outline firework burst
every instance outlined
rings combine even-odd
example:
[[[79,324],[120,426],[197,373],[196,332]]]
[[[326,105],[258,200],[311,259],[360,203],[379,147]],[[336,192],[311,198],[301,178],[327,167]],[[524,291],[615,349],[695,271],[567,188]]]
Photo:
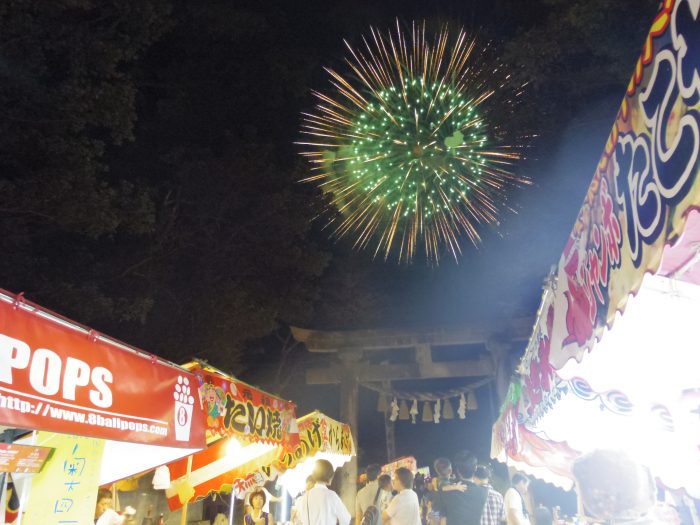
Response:
[[[529,182],[513,173],[513,164],[521,158],[522,138],[507,125],[522,92],[498,61],[488,60],[484,47],[479,49],[474,39],[461,29],[454,39],[445,28],[429,42],[426,38],[425,24],[412,27],[409,34],[403,32],[397,20],[396,31],[384,34],[373,28],[359,50],[346,43],[348,75],[327,68],[333,87],[333,94],[313,92],[319,101],[313,112],[303,114],[302,133],[310,138],[301,142],[312,165],[312,174],[303,181],[315,181],[332,199],[339,212],[331,222],[336,236],[352,236],[357,248],[370,248],[386,259],[394,255],[401,261],[411,261],[417,252],[423,252],[429,261],[437,262],[444,248],[457,259],[465,238],[479,245],[479,224],[497,224],[499,210],[507,207],[509,189]]]

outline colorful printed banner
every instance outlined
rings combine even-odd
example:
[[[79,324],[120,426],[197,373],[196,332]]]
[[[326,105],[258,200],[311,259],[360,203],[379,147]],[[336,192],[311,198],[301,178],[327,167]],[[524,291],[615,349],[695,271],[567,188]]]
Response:
[[[175,447],[200,448],[204,446],[204,418],[191,389],[194,378],[187,372],[145,354],[114,344],[95,333],[22,300],[12,303],[9,295],[0,295],[0,425]]]
[[[28,525],[41,525],[82,524],[93,523],[95,510],[99,476],[104,440],[43,432],[38,432],[36,444],[55,448],[55,452],[41,473],[34,476],[31,483],[26,515],[22,522]]]
[[[525,462],[540,469],[569,449],[563,439],[574,441],[575,435],[564,438],[572,412],[581,420],[584,408],[592,414],[610,416],[607,425],[588,428],[607,428],[616,436],[634,420],[641,425],[635,435],[649,435],[651,425],[675,439],[674,433],[697,406],[686,402],[700,383],[681,393],[681,382],[652,392],[663,387],[649,375],[650,384],[639,400],[658,395],[666,404],[655,404],[643,418],[643,403],[638,403],[616,384],[606,389],[592,388],[588,381],[622,368],[622,356],[650,349],[641,331],[658,323],[658,336],[666,332],[668,339],[652,349],[663,351],[664,343],[680,353],[689,342],[662,330],[687,318],[690,307],[681,308],[673,320],[659,321],[664,316],[642,312],[636,340],[628,332],[624,341],[618,339],[613,325],[617,313],[634,307],[645,295],[658,307],[662,302],[684,294],[669,292],[668,287],[685,288],[685,299],[695,295],[692,289],[700,282],[700,272],[692,270],[700,240],[700,95],[700,3],[694,0],[664,0],[654,21],[583,204],[553,276],[544,293],[533,334],[519,368],[520,378],[512,384],[500,417],[494,426],[492,456]],[[625,360],[631,374],[643,363],[664,363],[664,357],[648,353]],[[591,363],[604,363],[608,360],[616,368],[594,371]],[[657,476],[665,482],[682,477],[659,472]],[[571,370],[587,370],[588,376],[571,377]],[[550,448],[535,441],[550,439],[557,434]],[[642,287],[644,275],[655,272],[660,277],[648,278]],[[626,315],[616,322],[619,328],[625,325]],[[615,341],[603,355],[606,340]],[[690,451],[700,443],[683,443]],[[676,305],[666,305],[665,316]],[[613,329],[603,337],[606,327]],[[566,475],[564,468],[555,474]],[[615,432],[612,424],[621,425]],[[682,448],[662,447],[674,451]]]
[[[582,207],[558,265],[556,281],[545,294],[534,334],[522,363],[523,382],[527,417],[536,417],[553,400],[547,399],[557,372],[571,357],[580,360],[601,336],[606,326],[612,326],[617,312],[623,310],[631,293],[638,291],[645,273],[655,273],[660,267],[665,246],[676,241],[683,231],[689,214],[700,206],[700,103],[700,64],[698,4],[688,0],[666,0],[654,22]]]
[[[279,464],[280,470],[292,469],[304,460],[314,457],[319,452],[329,453],[340,455],[351,456],[355,454],[355,447],[350,426],[336,421],[317,411],[309,414],[298,420],[299,434],[299,443],[292,451],[285,453]]]
[[[193,372],[198,381],[200,404],[206,414],[207,428],[207,444],[223,437],[234,436],[243,442],[253,443],[260,442],[287,447],[292,446],[298,441],[298,432],[296,426],[296,406],[291,402],[283,400],[230,377],[225,377],[213,369],[191,363],[184,366]]]

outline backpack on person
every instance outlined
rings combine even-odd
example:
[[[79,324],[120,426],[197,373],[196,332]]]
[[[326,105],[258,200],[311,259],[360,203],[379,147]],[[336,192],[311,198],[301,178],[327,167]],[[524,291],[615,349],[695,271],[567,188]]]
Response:
[[[378,499],[382,489],[378,486],[377,492],[375,496],[373,504],[368,507],[365,511],[362,518],[360,525],[378,525],[380,521],[381,515],[380,511],[377,506]]]

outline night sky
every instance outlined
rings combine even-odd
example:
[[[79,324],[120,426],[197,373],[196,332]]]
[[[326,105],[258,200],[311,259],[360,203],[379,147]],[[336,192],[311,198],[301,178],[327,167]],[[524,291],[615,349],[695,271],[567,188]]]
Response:
[[[109,0],[92,5],[58,1],[44,11],[19,3],[0,11],[0,105],[8,110],[0,125],[0,233],[2,287],[143,348],[179,363],[195,356],[296,401],[302,414],[317,408],[337,417],[338,388],[306,388],[303,382],[304,351],[297,348],[283,368],[294,376],[276,373],[288,325],[332,329],[453,326],[536,314],[543,279],[558,258],[596,165],[657,3],[653,0],[321,1]],[[349,241],[331,241],[316,216],[325,213],[323,196],[313,186],[298,184],[308,168],[299,157],[300,115],[314,104],[310,89],[328,89],[324,65],[343,70],[344,39],[355,45],[371,26],[389,28],[398,18],[401,24],[424,19],[429,28],[462,26],[489,42],[527,85],[527,106],[512,121],[536,135],[517,171],[535,183],[510,195],[517,214],[503,213],[499,228],[483,228],[480,248],[467,246],[458,264],[445,257],[439,266],[399,265],[353,251]],[[479,391],[480,410],[465,422],[397,426],[399,453],[414,453],[423,463],[468,446],[485,458],[490,445],[490,426],[497,412],[486,387]],[[383,428],[374,393],[362,391],[360,434],[361,463],[383,459]]]

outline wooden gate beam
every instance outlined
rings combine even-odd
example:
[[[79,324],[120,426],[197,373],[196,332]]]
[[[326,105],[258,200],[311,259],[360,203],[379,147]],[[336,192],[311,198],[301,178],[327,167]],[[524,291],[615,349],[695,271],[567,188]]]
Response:
[[[423,331],[388,330],[321,331],[290,327],[295,340],[304,343],[310,352],[319,353],[333,353],[349,349],[360,349],[367,351],[394,349],[412,349],[421,345],[436,346],[479,344],[487,341],[496,333],[502,334],[512,341],[527,341],[532,333],[533,317],[506,320],[495,324],[483,324],[447,329]]]
[[[481,358],[479,359],[443,362],[429,362],[402,364],[388,364],[378,365],[361,362],[356,364],[353,370],[348,370],[347,365],[335,365],[328,367],[316,367],[308,368],[306,372],[306,382],[310,385],[340,384],[349,372],[363,382],[380,382],[402,380],[492,376],[495,372],[493,360],[489,358]]]

